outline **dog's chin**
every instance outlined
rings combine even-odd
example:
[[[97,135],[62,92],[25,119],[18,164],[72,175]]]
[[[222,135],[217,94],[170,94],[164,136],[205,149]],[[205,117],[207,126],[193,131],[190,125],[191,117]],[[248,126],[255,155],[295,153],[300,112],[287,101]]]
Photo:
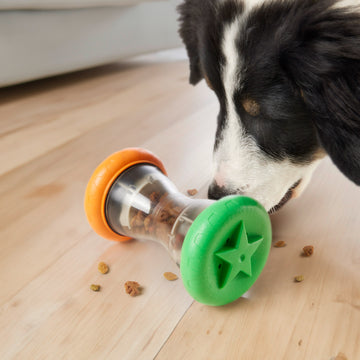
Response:
[[[279,203],[272,207],[268,211],[269,214],[272,214],[276,212],[282,208],[289,200],[297,195],[296,191],[302,181],[302,179],[300,179],[290,187],[282,198]],[[220,187],[215,184],[217,183],[213,183],[209,188],[208,194],[208,198],[213,200],[217,200],[225,196],[238,194],[239,195],[246,195],[246,194],[239,192],[232,192],[228,191],[225,187]]]
[[[276,212],[282,208],[293,196],[293,194],[295,190],[299,185],[301,183],[301,179],[300,179],[290,187],[278,204],[272,207],[268,212],[270,214],[272,214]]]

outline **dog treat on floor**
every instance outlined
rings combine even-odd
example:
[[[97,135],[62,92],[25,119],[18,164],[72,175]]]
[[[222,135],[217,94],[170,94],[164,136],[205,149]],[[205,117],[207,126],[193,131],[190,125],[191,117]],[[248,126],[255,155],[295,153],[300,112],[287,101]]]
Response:
[[[197,194],[198,192],[198,190],[196,189],[191,189],[187,190],[188,195],[193,196]]]
[[[100,285],[95,284],[91,284],[90,287],[91,290],[96,292],[100,291]]]
[[[177,278],[179,277],[175,274],[171,272],[165,272],[163,275],[167,280],[172,281],[179,279]]]
[[[303,255],[309,257],[307,256],[311,256],[312,255],[314,251],[314,247],[310,245],[309,246],[305,246],[303,249]]]
[[[101,261],[98,265],[98,269],[100,273],[104,274],[108,273],[109,269],[108,265],[106,263],[102,262]]]
[[[304,276],[302,275],[297,275],[299,276],[295,276],[294,279],[295,282],[302,282],[304,280]]]
[[[282,247],[286,246],[286,242],[281,240],[277,241],[274,245],[274,247]]]
[[[140,294],[140,287],[139,283],[138,283],[134,281],[127,281],[124,285],[126,293],[133,297],[134,297]]]
[[[340,351],[334,359],[335,360],[347,360],[347,358],[345,354],[341,352]]]

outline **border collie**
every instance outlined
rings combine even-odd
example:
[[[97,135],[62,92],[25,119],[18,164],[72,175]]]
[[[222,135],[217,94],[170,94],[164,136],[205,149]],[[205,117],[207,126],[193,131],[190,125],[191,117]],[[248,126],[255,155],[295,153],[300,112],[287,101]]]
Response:
[[[215,92],[220,104],[214,150],[214,176],[208,192],[209,198],[217,199],[229,194],[242,194],[255,198],[270,212],[276,211],[291,198],[300,195],[308,183],[314,170],[322,158],[328,154],[340,171],[360,186],[360,6],[351,5],[351,1],[321,0],[186,0],[178,8],[180,15],[180,35],[186,47],[190,63],[190,83],[194,85],[204,78],[210,88]]]

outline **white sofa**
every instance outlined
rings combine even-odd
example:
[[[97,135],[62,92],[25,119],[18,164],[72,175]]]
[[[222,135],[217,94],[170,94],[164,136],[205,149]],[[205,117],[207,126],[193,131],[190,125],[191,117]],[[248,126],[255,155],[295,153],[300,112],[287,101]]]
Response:
[[[178,25],[176,7],[182,0],[0,0],[0,86],[5,86],[112,62],[123,58],[159,50],[180,46],[181,42],[177,32]]]

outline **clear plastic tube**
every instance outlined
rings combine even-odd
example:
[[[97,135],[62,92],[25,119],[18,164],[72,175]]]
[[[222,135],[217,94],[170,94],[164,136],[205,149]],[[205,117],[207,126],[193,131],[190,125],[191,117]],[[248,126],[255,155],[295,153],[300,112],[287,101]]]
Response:
[[[108,193],[105,208],[107,221],[112,230],[119,234],[145,240],[150,240],[160,242],[165,246],[176,263],[180,264],[182,244],[189,228],[197,216],[215,201],[191,199],[181,194],[169,179],[157,167],[146,164],[139,164],[132,167],[123,172],[114,182]]]

